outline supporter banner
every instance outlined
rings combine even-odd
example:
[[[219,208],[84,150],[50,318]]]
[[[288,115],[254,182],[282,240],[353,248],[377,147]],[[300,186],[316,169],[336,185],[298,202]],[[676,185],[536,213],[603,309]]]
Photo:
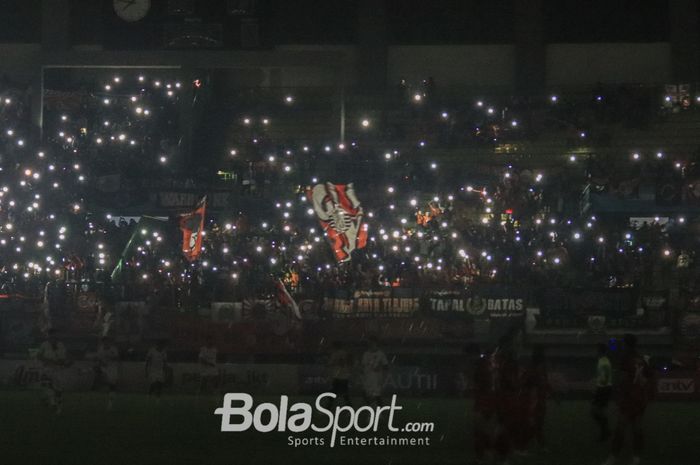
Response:
[[[690,399],[696,397],[698,392],[696,386],[697,382],[695,373],[691,372],[680,372],[682,373],[671,372],[660,377],[657,381],[656,391],[659,397],[666,398]]]
[[[350,255],[353,250],[365,247],[367,240],[367,224],[363,224],[363,210],[357,197],[352,183],[346,185],[326,183],[318,184],[307,190],[307,197],[311,202],[321,225],[326,234],[338,262],[344,262],[350,260]]]
[[[201,193],[182,192],[170,191],[163,191],[152,195],[152,199],[159,207],[168,208],[183,208],[190,207],[201,199]],[[230,206],[233,200],[233,194],[229,192],[215,192],[207,194],[207,206],[211,208],[224,208]]]
[[[427,296],[424,305],[428,312],[436,314],[461,314],[479,318],[502,318],[519,317],[524,315],[526,299],[517,291],[513,292],[485,290],[485,294],[480,294],[475,291],[458,292],[444,291],[433,292]]]
[[[418,311],[435,316],[464,316],[484,318],[500,318],[523,317],[526,303],[524,292],[497,288],[475,291],[434,291],[420,297],[418,293],[411,289],[394,289],[382,291],[356,291],[352,295],[338,291],[324,299],[324,310],[338,316],[397,316],[408,317]]]
[[[306,365],[292,364],[237,364],[223,363],[218,366],[219,389],[225,392],[236,391],[254,393],[312,395],[329,390],[332,382],[327,367],[317,364]],[[384,392],[416,396],[453,396],[468,393],[474,388],[470,375],[472,366],[460,368],[448,365],[436,367],[402,366],[392,365],[384,381]],[[590,396],[594,385],[593,368],[579,360],[565,363],[553,360],[549,372],[549,382],[558,395]],[[40,389],[42,365],[37,360],[0,360],[0,389]],[[672,371],[658,374],[656,381],[657,398],[661,400],[696,400],[700,395],[698,374],[691,371]],[[197,363],[172,363],[165,391],[179,393],[196,393],[200,385],[202,369]],[[89,361],[78,361],[61,371],[61,381],[67,393],[86,392],[90,390],[95,376],[94,363]],[[147,393],[148,386],[143,363],[139,361],[125,361],[118,364],[118,391]],[[359,367],[351,374],[350,381],[351,394],[356,397],[362,394],[362,373]]]
[[[462,383],[457,383],[458,373],[451,370],[441,370],[433,368],[406,366],[393,366],[387,373],[384,383],[384,391],[392,393],[401,393],[407,395],[442,395],[458,393],[458,388]],[[327,367],[320,365],[299,365],[298,369],[299,383],[299,394],[312,395],[331,389],[332,381]],[[359,367],[351,377],[350,382],[350,390],[355,395],[362,395],[362,376]]]
[[[298,367],[294,365],[266,364],[227,364],[219,364],[218,370],[220,383],[219,388],[225,391],[236,391],[260,393],[294,393],[298,391]],[[40,388],[42,368],[41,363],[35,360],[2,360],[0,364],[0,387],[11,388],[36,389]],[[170,392],[195,393],[199,389],[202,369],[197,363],[175,363],[169,365],[171,369],[167,382]],[[67,391],[89,391],[94,378],[94,363],[89,361],[79,361],[60,371],[61,382]],[[121,362],[118,366],[118,392],[147,392],[148,386],[145,375],[143,362]]]
[[[336,292],[332,297],[328,297],[324,299],[324,310],[338,316],[409,316],[420,309],[420,299],[409,293],[388,290],[384,291],[357,291],[352,294],[340,292]]]
[[[573,291],[562,289],[551,289],[542,293],[537,300],[540,310],[537,320],[537,329],[552,329],[579,328],[595,333],[602,333],[610,329],[634,329],[666,327],[670,325],[668,309],[669,291],[664,291],[639,293],[633,289],[608,289],[593,291]]]

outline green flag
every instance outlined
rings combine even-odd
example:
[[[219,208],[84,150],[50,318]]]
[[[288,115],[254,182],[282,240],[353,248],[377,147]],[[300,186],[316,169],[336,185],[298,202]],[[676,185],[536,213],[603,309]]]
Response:
[[[126,261],[131,255],[132,257],[134,251],[143,240],[145,240],[146,235],[150,234],[164,225],[166,221],[156,218],[148,216],[142,216],[139,221],[134,227],[134,230],[129,240],[125,246],[118,262],[111,274],[111,280],[114,282],[119,281]],[[141,233],[145,230],[145,234]]]

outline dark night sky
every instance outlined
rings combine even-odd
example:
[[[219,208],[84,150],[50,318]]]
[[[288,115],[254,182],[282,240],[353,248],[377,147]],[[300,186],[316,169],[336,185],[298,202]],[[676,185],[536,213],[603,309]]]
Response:
[[[386,0],[387,41],[391,44],[507,43],[512,41],[513,0],[469,0],[455,1],[433,0]],[[547,42],[644,42],[667,41],[669,36],[668,0],[543,0],[544,24],[544,37]],[[258,0],[264,43],[316,43],[347,44],[355,42],[357,25],[357,0]],[[0,42],[38,42],[40,38],[40,0],[3,0],[3,13],[0,17]],[[109,28],[90,27],[90,15],[100,11],[110,17],[110,1],[105,0],[102,9],[95,7],[95,0],[73,0],[73,18],[82,20],[80,39],[93,39],[104,31],[108,35],[119,35],[121,31]],[[207,2],[198,2],[198,15],[208,21],[224,21],[224,28],[232,24],[224,13],[226,0],[212,0]],[[173,20],[163,14],[164,0],[154,0],[150,22],[165,22]],[[118,29],[119,23],[113,17],[104,22]]]

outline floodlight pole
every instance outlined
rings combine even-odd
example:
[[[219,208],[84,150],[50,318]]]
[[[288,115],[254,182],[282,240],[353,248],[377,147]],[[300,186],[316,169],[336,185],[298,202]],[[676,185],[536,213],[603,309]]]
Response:
[[[340,131],[339,138],[341,143],[345,143],[345,130],[346,122],[345,99],[345,87],[343,82],[340,89]]]

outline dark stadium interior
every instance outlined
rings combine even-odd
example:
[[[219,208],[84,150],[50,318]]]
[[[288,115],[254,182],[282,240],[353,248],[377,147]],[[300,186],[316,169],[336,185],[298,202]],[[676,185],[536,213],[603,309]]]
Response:
[[[576,464],[696,464],[700,390],[700,3],[696,0],[463,0],[298,0],[5,0],[0,23],[0,464],[119,463]],[[402,430],[350,428],[338,437],[308,430],[288,433],[282,395],[312,405],[330,391],[351,417],[362,407],[373,422],[392,401],[404,405]],[[263,433],[259,417],[252,431],[226,433],[227,394],[249,395],[269,413],[276,432]],[[315,406],[314,419],[321,418],[326,399]]]

